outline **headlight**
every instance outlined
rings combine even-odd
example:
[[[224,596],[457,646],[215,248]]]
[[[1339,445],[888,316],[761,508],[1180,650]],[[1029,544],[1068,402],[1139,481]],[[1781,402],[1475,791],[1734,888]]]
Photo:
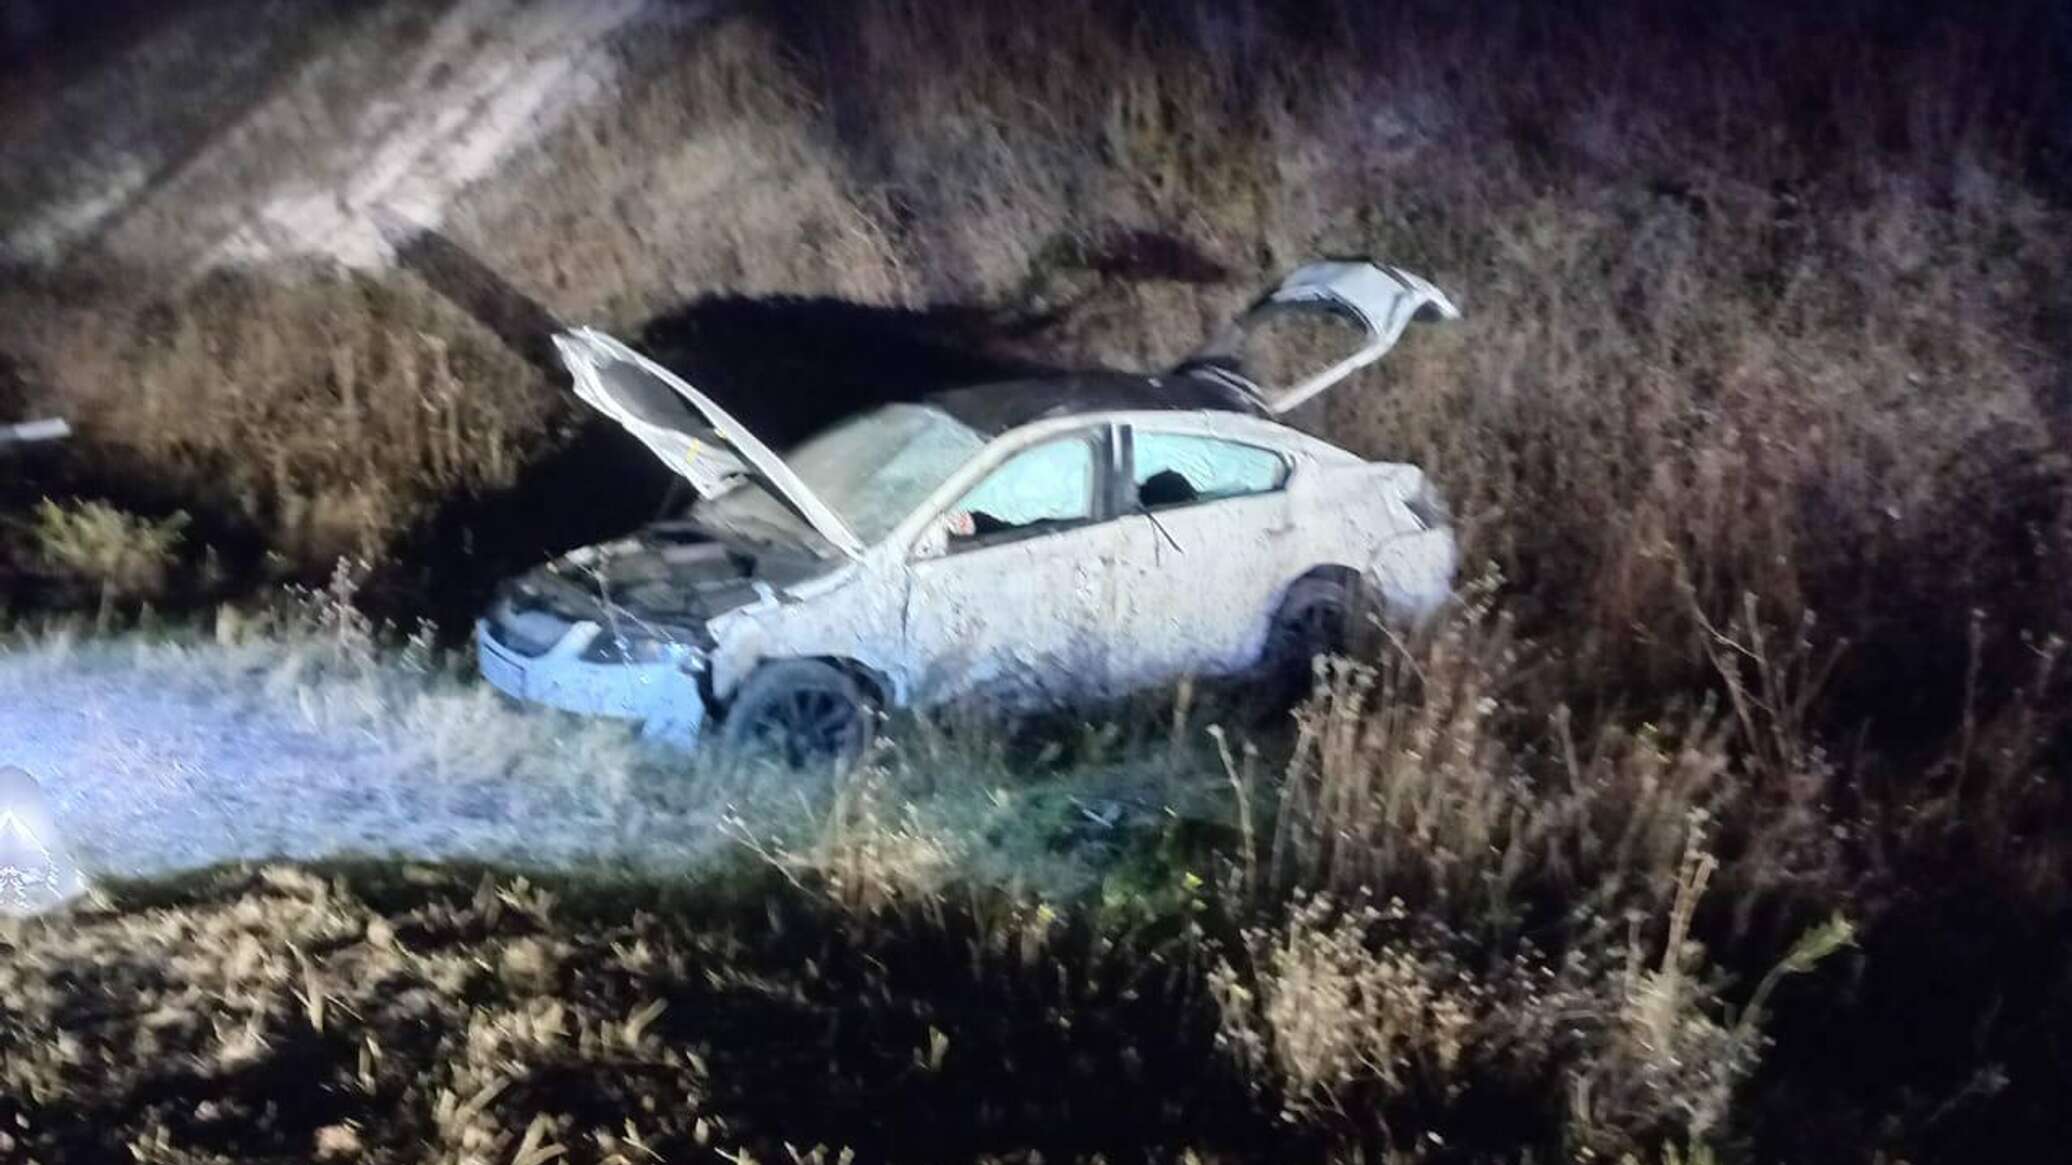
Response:
[[[583,662],[601,664],[644,665],[671,662],[693,652],[688,645],[638,632],[623,629],[617,633],[606,627],[592,639],[580,656]]]

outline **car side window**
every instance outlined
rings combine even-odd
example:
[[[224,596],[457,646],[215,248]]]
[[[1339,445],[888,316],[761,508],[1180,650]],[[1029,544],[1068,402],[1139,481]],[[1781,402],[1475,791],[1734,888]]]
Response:
[[[950,552],[1033,535],[1093,521],[1096,513],[1097,481],[1095,444],[1089,436],[1075,435],[1041,443],[1012,456],[951,507],[947,514],[948,548]]]
[[[1280,489],[1285,483],[1290,469],[1283,455],[1260,447],[1214,437],[1136,430],[1133,435],[1133,483],[1137,507],[1146,510],[1267,493]]]

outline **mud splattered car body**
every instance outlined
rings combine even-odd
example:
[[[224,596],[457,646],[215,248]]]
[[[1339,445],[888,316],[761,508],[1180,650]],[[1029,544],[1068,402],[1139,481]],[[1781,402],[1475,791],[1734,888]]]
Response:
[[[1387,352],[1414,318],[1456,318],[1449,299],[1421,278],[1368,263],[1316,263],[1296,271],[1197,357],[1164,374],[1087,373],[961,389],[860,414],[779,457],[688,383],[606,335],[582,328],[555,338],[579,397],[618,421],[702,496],[685,519],[658,523],[621,542],[585,548],[507,583],[477,627],[481,672],[509,695],[570,711],[640,720],[650,732],[688,742],[718,724],[740,741],[837,725],[836,748],[852,745],[863,708],[920,705],[972,694],[1013,706],[1111,694],[1186,676],[1234,674],[1256,665],[1311,606],[1365,596],[1394,618],[1416,620],[1444,601],[1452,588],[1457,552],[1444,507],[1418,467],[1368,461],[1274,419]],[[1246,342],[1259,326],[1285,316],[1333,319],[1345,326],[1350,349],[1281,386],[1262,384],[1247,365]]]

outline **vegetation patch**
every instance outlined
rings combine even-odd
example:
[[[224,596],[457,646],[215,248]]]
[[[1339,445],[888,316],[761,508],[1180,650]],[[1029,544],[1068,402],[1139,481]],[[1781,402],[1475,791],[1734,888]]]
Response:
[[[582,426],[515,319],[595,323],[650,345],[737,412],[792,436],[869,401],[1032,361],[1162,367],[1194,346],[1254,289],[1316,254],[1370,254],[1429,275],[1465,312],[1295,418],[1349,449],[1425,466],[1456,511],[1474,584],[1428,633],[1324,670],[1321,695],[1286,724],[1237,703],[1179,718],[1180,748],[1110,751],[1101,729],[1050,726],[1030,741],[916,728],[807,818],[736,804],[737,867],[709,886],[628,882],[592,908],[575,885],[433,873],[249,872],[20,929],[7,938],[0,1130],[44,1159],[281,1157],[638,1160],[713,1152],[877,1157],[1019,1155],[1659,1160],[2014,1159],[2066,1143],[2064,1048],[2072,1006],[2072,672],[2072,417],[2064,390],[2072,330],[2060,16],[2037,0],[1941,11],[1922,4],[1451,6],[844,2],[688,9],[624,39],[602,94],[454,204],[441,235],[530,307],[487,322],[433,273],[288,265],[165,274],[108,241],[0,284],[0,409],[73,419],[74,441],[7,455],[0,571],[12,606],[240,608],[283,581],[319,587],[346,554],[375,563],[349,607],[458,641],[491,582],[523,564],[631,528],[663,504],[662,476],[613,435]],[[314,684],[312,709],[417,708],[467,741],[494,718],[473,705]],[[412,65],[416,5],[374,6],[383,66],[323,73],[346,90]],[[679,785],[643,811],[712,804]],[[260,64],[324,56],[302,38]],[[132,221],[185,222],[173,202]]]

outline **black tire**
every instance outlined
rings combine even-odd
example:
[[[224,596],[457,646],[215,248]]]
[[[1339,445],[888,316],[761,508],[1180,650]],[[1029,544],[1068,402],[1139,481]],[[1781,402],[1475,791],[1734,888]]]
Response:
[[[787,660],[764,665],[755,671],[736,693],[721,727],[720,744],[725,757],[734,762],[767,758],[794,769],[814,769],[843,774],[861,759],[871,740],[871,703],[853,675],[819,660]]]
[[[1365,588],[1355,576],[1333,573],[1308,575],[1290,585],[1268,631],[1263,663],[1278,704],[1292,704],[1311,693],[1314,677],[1314,661],[1318,655],[1336,656],[1350,653],[1358,644],[1363,619],[1369,608]]]

